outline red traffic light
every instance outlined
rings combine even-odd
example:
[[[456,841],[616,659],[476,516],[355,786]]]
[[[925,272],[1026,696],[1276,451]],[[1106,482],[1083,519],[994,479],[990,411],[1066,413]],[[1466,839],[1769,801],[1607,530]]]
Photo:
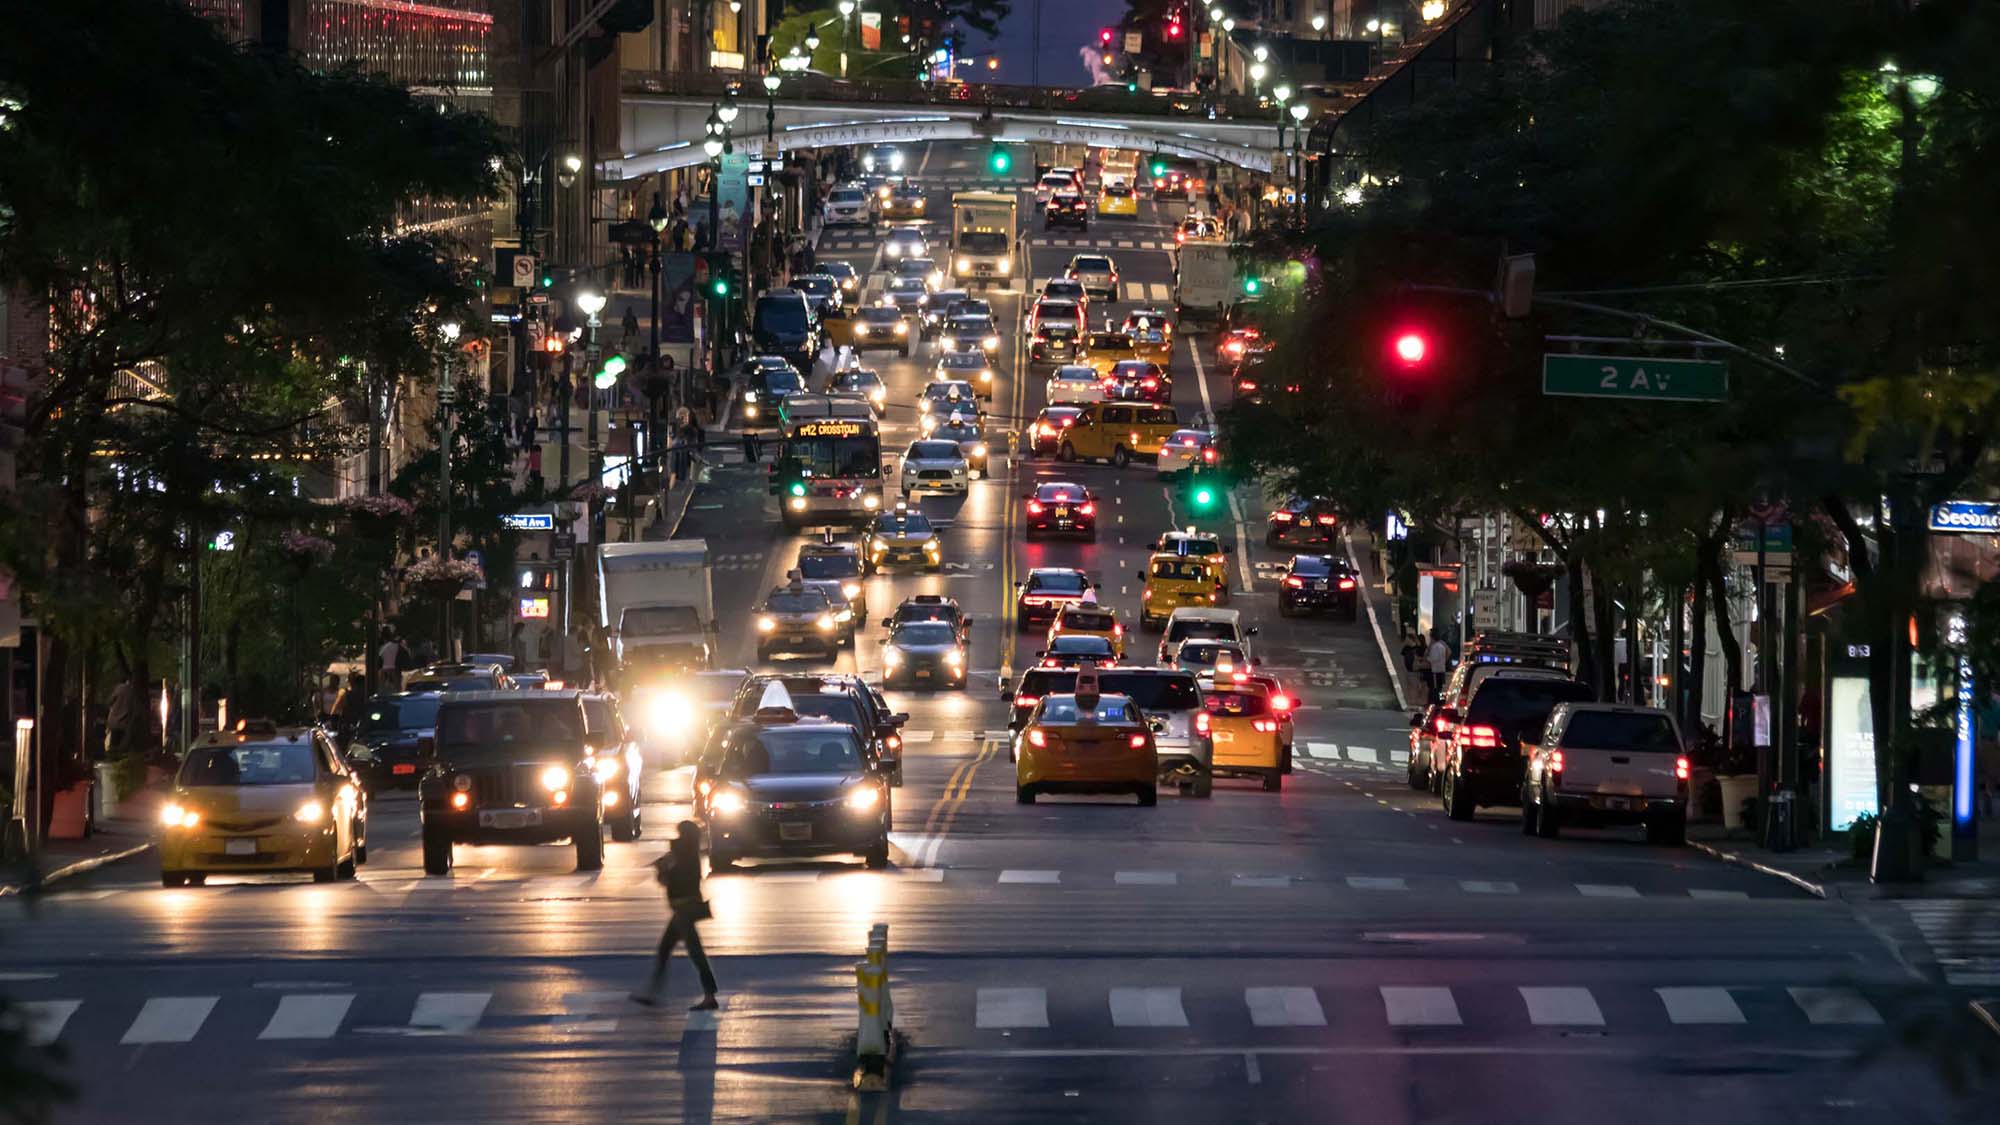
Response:
[[[1427,338],[1422,332],[1415,330],[1405,330],[1397,333],[1392,342],[1392,351],[1398,361],[1406,367],[1415,367],[1425,362],[1429,351],[1429,343]]]
[[[1182,33],[1182,26],[1177,22],[1169,24],[1167,29],[1169,38],[1174,39],[1180,38]]]
[[[1113,29],[1107,27],[1100,30],[1100,43],[1108,47],[1112,42],[1114,37]]]

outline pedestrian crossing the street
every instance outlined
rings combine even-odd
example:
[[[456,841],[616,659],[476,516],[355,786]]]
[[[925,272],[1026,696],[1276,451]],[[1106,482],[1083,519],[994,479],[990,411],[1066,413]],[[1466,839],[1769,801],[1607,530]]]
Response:
[[[1503,1035],[1534,1028],[1603,1028],[1634,1034],[1671,1028],[1866,1029],[1884,1025],[1880,1009],[1859,990],[1848,986],[1483,984],[1262,984],[1239,988],[1206,982],[1151,982],[1078,987],[917,982],[898,984],[899,1021],[927,1027],[933,1040],[1029,1031],[1084,1038],[1122,1030],[1176,1029],[1230,1036],[1303,1029],[1339,1032],[1369,1025],[1406,1032],[1465,1030]],[[401,992],[397,989],[295,992],[278,996],[245,989],[193,996],[34,999],[18,1003],[14,1019],[30,1045],[102,1043],[150,1047],[245,1039],[275,1047],[348,1038],[460,1038],[500,1032],[572,1037],[661,1025],[610,980],[561,992],[522,986],[491,990]],[[808,991],[760,995],[754,987],[731,995],[719,1013],[690,1013],[682,1031],[714,1031],[727,1024],[749,1025],[781,1020],[821,1032],[851,1025],[853,1014],[838,1003],[815,1003]]]
[[[1902,901],[1902,907],[1923,936],[1948,984],[1963,986],[2000,986],[2000,904],[1989,900],[1963,899],[1915,899]]]

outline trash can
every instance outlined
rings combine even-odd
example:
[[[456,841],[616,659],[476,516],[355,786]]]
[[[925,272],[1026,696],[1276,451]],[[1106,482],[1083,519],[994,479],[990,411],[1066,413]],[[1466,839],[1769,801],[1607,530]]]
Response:
[[[95,783],[93,787],[94,819],[97,824],[102,825],[112,818],[114,807],[119,797],[118,788],[117,770],[113,762],[105,761],[94,764]]]

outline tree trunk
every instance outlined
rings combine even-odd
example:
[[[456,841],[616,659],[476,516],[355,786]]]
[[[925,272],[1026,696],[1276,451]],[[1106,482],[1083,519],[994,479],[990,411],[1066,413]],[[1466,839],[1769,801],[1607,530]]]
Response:
[[[1595,658],[1593,676],[1597,699],[1601,701],[1616,701],[1618,694],[1618,684],[1615,654],[1616,625],[1613,598],[1601,575],[1593,575],[1591,603],[1594,638],[1593,654]]]
[[[1566,577],[1569,607],[1569,622],[1575,647],[1575,670],[1578,677],[1587,680],[1593,675],[1594,666],[1588,605],[1584,590],[1582,561],[1573,553],[1566,561]]]
[[[1741,690],[1743,653],[1733,630],[1723,571],[1719,557],[1713,555],[1705,560],[1711,610],[1725,662],[1725,717],[1733,703],[1735,694]]]
[[[1710,551],[1711,540],[1702,539],[1697,541],[1696,576],[1693,584],[1692,607],[1689,617],[1692,624],[1683,710],[1679,717],[1685,733],[1691,736],[1699,732],[1702,718],[1702,698],[1704,693],[1708,627],[1708,587],[1705,579]],[[1687,607],[1676,606],[1677,613]]]

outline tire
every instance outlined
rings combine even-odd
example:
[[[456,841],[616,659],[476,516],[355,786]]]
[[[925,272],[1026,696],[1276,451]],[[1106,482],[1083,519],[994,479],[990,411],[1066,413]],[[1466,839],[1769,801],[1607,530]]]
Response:
[[[1296,615],[1296,611],[1290,603],[1281,598],[1279,605],[1279,616],[1287,618],[1292,617]]]
[[[1077,460],[1076,454],[1073,445],[1066,440],[1061,443],[1057,451],[1057,460],[1062,462],[1069,463]]]
[[[1036,793],[1032,786],[1017,786],[1017,804],[1032,805],[1036,800]]]
[[[1678,847],[1685,843],[1685,821],[1683,817],[1676,816],[1670,819],[1657,820],[1648,822],[1646,826],[1647,843],[1657,846]]]
[[[600,822],[593,825],[576,839],[577,871],[597,871],[603,867],[603,826]]]
[[[1268,792],[1281,792],[1283,788],[1283,769],[1279,768],[1265,773],[1262,779],[1263,783],[1263,789]]]
[[[1406,772],[1409,789],[1420,790],[1428,788],[1428,778],[1419,776],[1413,755],[1406,767]]]
[[[357,872],[358,859],[353,855],[347,860],[336,866],[336,879],[342,881],[355,879]]]
[[[863,858],[865,866],[872,870],[880,870],[886,868],[889,863],[889,847],[886,836],[871,846],[864,854]]]
[[[1122,445],[1114,446],[1113,464],[1120,469],[1127,467],[1131,461],[1131,456],[1128,450]]]
[[[891,788],[901,788],[904,784],[904,777],[903,768],[899,765],[891,772],[890,783]]]
[[[1524,785],[1521,801],[1521,829],[1524,836],[1538,836],[1538,822],[1537,807],[1530,797]]]
[[[1281,763],[1281,772],[1287,776],[1293,773],[1293,762],[1294,754],[1292,745],[1288,745],[1284,748]]]
[[[1466,821],[1473,819],[1474,804],[1463,786],[1457,784],[1457,779],[1448,775],[1444,781],[1443,806],[1448,817],[1453,820]]]
[[[314,869],[312,873],[313,882],[317,884],[334,882],[340,878],[340,864],[337,862],[324,868]]]
[[[1213,791],[1213,776],[1210,772],[1201,774],[1193,783],[1192,794],[1196,799],[1212,799]]]
[[[1157,805],[1158,801],[1157,785],[1145,785],[1136,791],[1137,802],[1140,807],[1153,807]]]
[[[163,887],[178,887],[187,885],[189,876],[164,871],[160,874]]]
[[[358,865],[365,865],[367,861],[368,849],[366,844],[362,843],[357,845],[355,849],[354,862]]]
[[[422,852],[424,872],[428,875],[445,875],[451,871],[453,864],[452,842],[441,833],[425,828],[422,835]]]
[[[612,824],[610,829],[613,841],[618,842],[632,842],[636,837],[634,818],[629,816],[621,818]]]
[[[1535,826],[1537,837],[1545,839],[1557,839],[1560,834],[1559,814],[1557,808],[1551,804],[1542,801],[1537,807]]]

